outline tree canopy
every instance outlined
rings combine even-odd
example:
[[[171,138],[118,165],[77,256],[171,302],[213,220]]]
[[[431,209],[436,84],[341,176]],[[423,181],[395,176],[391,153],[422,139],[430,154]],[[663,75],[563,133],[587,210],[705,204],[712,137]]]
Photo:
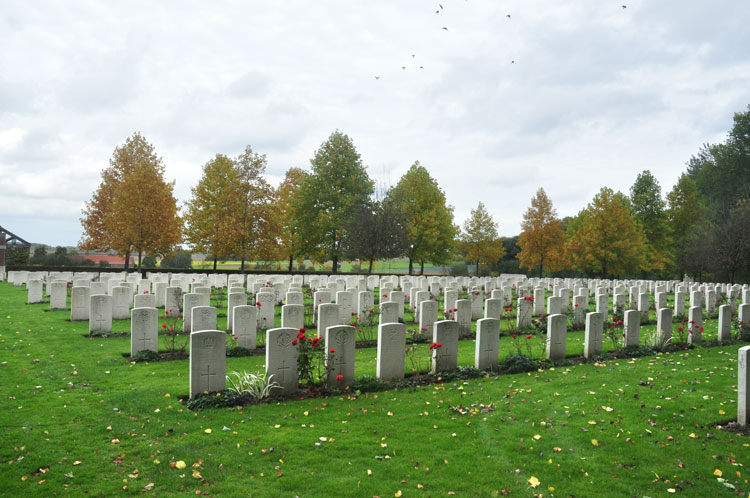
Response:
[[[396,208],[402,217],[405,230],[406,254],[409,260],[409,274],[412,273],[414,261],[420,262],[422,274],[425,260],[439,265],[449,263],[453,255],[454,243],[458,230],[453,221],[453,207],[447,204],[445,195],[428,171],[417,160],[389,192],[387,198]]]
[[[498,235],[497,229],[498,225],[486,209],[483,203],[479,202],[477,208],[471,210],[470,216],[465,222],[461,236],[462,250],[466,255],[469,260],[475,262],[476,266],[476,276],[480,275],[480,264],[483,263],[489,266],[502,258],[505,252],[502,240]]]
[[[155,154],[154,147],[138,132],[128,138],[124,144],[115,148],[109,167],[102,171],[102,181],[90,200],[86,203],[81,220],[84,232],[79,244],[81,248],[92,250],[113,250],[126,257],[126,269],[131,252],[138,252],[139,262],[144,253],[161,255],[169,253],[175,245],[182,241],[182,222],[179,216],[176,199],[173,194],[174,182],[169,183],[164,180],[164,166],[161,159]]]
[[[551,271],[556,271],[564,268],[566,263],[566,251],[567,237],[563,228],[563,222],[557,217],[557,213],[543,188],[540,188],[531,200],[531,205],[524,214],[521,226],[522,230],[518,240],[518,244],[522,251],[517,256],[521,263],[521,266],[530,270],[539,267],[539,276],[541,277],[545,268]]]
[[[301,183],[298,196],[294,202],[295,222],[296,231],[300,245],[299,252],[311,256],[315,259],[322,261],[328,258],[332,261],[332,271],[337,272],[338,260],[345,253],[346,229],[354,216],[368,201],[373,191],[373,184],[351,139],[345,134],[337,130],[318,149],[311,160],[312,173],[305,177]]]

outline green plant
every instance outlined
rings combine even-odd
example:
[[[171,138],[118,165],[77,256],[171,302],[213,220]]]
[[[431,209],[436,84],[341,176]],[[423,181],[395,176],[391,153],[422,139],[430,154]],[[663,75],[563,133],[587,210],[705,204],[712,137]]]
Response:
[[[229,385],[228,390],[234,393],[238,396],[249,395],[252,399],[261,400],[269,397],[274,389],[281,386],[277,382],[273,381],[273,375],[258,375],[244,371],[241,373],[234,371],[225,377]],[[231,375],[236,376],[236,381],[232,379]]]
[[[201,410],[209,408],[224,408],[237,406],[241,402],[237,397],[235,393],[230,390],[226,389],[220,392],[204,393],[200,393],[193,397],[186,400],[184,405],[191,410]]]
[[[429,374],[431,375],[440,377],[441,380],[445,382],[483,377],[489,373],[469,365],[463,365],[455,368],[434,373]]]
[[[170,352],[184,351],[189,341],[189,334],[184,335],[184,340],[178,342],[178,336],[181,336],[180,331],[182,327],[182,310],[180,304],[180,308],[174,316],[169,316],[173,311],[173,309],[165,310],[164,314],[160,316],[165,320],[161,325],[162,331],[161,335],[165,338],[166,349]]]
[[[738,319],[740,318],[736,318],[732,321],[732,325],[735,330],[735,338],[742,341],[749,342],[750,340],[750,323]]]
[[[137,362],[152,362],[159,361],[161,357],[160,357],[159,353],[151,350],[141,350],[132,355],[131,360]]]
[[[649,346],[654,350],[658,352],[664,352],[672,342],[672,337],[667,337],[663,334],[659,333],[658,329],[655,329],[644,335],[644,343]]]
[[[370,392],[377,392],[387,390],[391,388],[390,384],[377,377],[368,375],[364,375],[356,378],[352,386],[353,391]]]
[[[624,340],[624,322],[617,314],[613,314],[611,322],[607,328],[606,326],[605,333],[612,343],[614,351],[618,351],[622,348],[622,344]]]
[[[520,353],[518,354],[510,354],[504,359],[500,365],[501,370],[506,373],[510,374],[534,371],[539,368],[538,362],[525,354]]]
[[[327,377],[327,368],[325,362],[325,348],[324,339],[317,337],[310,338],[306,337],[306,329],[300,328],[297,338],[292,341],[292,345],[297,346],[298,350],[298,376],[300,384],[311,386],[325,382]]]

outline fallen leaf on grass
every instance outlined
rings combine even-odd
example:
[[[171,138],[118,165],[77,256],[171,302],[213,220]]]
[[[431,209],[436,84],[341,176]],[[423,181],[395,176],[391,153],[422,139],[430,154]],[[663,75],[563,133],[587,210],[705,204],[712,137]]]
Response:
[[[145,486],[144,487],[141,491],[142,492],[144,492],[152,490],[154,487],[154,483],[150,483]]]
[[[531,476],[528,480],[528,481],[532,488],[536,488],[540,483],[539,479],[534,476]]]
[[[713,475],[719,477],[721,477],[723,474],[721,470],[717,468],[717,469],[714,470]]]
[[[184,461],[181,460],[176,462],[175,461],[174,466],[178,469],[183,469],[186,467],[186,463]]]

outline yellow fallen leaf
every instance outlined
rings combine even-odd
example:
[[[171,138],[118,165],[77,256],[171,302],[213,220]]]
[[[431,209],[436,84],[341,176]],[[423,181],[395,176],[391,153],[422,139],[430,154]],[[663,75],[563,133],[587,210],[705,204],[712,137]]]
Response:
[[[540,483],[539,479],[534,476],[531,476],[528,480],[528,481],[532,488],[536,488]]]
[[[554,492],[555,488],[551,486],[549,486],[548,489],[550,492]]]
[[[153,411],[156,413],[160,413],[160,409],[158,408]]]
[[[724,415],[725,413],[726,412],[722,409],[719,409],[718,412],[720,415]]]
[[[592,439],[591,442],[591,444],[597,447],[599,446],[599,443],[597,439]]]
[[[367,475],[370,476],[372,475],[372,473],[371,469],[367,469]]]
[[[389,411],[387,412],[387,416],[393,416],[393,413]]]
[[[533,439],[538,440],[542,438],[542,436],[538,434],[533,436]]]
[[[721,470],[717,468],[717,469],[714,470],[713,474],[714,476],[721,477],[723,473],[722,472]]]
[[[73,462],[73,464],[74,466],[79,465],[82,463],[80,460],[77,460]]]
[[[304,411],[304,416],[308,416],[309,415],[309,411]]]
[[[275,423],[274,428],[279,428],[281,427],[280,424],[276,424]]]
[[[691,438],[696,439],[699,437],[694,433],[690,433],[689,436]]]
[[[614,409],[608,406],[602,406],[602,410],[603,409],[608,412],[612,412]]]
[[[207,434],[211,434],[212,433],[212,429],[208,428],[203,431]]]
[[[587,424],[592,425],[596,425],[596,421],[592,420],[591,420],[587,422],[589,423]]]
[[[397,498],[399,498],[403,495],[402,494],[401,490],[399,490],[393,495]]]
[[[674,488],[668,488],[667,491],[669,493],[676,493],[676,489]]]
[[[180,460],[175,463],[175,467],[178,469],[183,469],[186,467],[186,463],[184,461]]]
[[[419,489],[423,489],[423,485],[419,483],[417,485],[418,490]]]

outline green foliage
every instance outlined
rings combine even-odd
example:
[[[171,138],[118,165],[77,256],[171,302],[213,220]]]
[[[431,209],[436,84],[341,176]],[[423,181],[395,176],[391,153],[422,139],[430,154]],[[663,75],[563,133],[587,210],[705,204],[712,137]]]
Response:
[[[469,272],[468,267],[466,263],[462,261],[458,261],[451,264],[450,273],[451,276],[468,276]]]
[[[649,356],[656,354],[655,350],[652,347],[644,345],[631,345],[623,348],[623,354],[628,357],[635,358]]]
[[[192,257],[190,253],[181,249],[178,249],[168,256],[162,259],[161,264],[161,268],[188,269],[192,268]]]
[[[138,363],[143,362],[152,362],[158,361],[162,358],[159,353],[151,350],[143,350],[136,352],[136,354],[131,356],[131,360]]]
[[[670,241],[665,209],[665,202],[662,198],[660,185],[656,179],[649,170],[645,170],[637,176],[630,190],[630,210],[633,217],[641,226],[646,237],[646,249],[644,269],[661,274],[668,268],[670,259],[669,248]]]
[[[30,258],[30,246],[28,246],[17,244],[6,244],[6,264],[8,267],[19,266],[29,264]]]
[[[500,367],[501,371],[510,374],[535,371],[540,367],[538,361],[522,353],[517,353],[515,354],[510,354],[501,362]]]
[[[480,264],[490,265],[502,258],[505,252],[502,241],[498,235],[497,228],[497,224],[492,217],[487,211],[483,203],[479,201],[478,208],[471,210],[471,216],[466,220],[461,237],[461,248],[463,253],[465,253],[468,259],[476,263],[476,274],[480,276]]]
[[[184,405],[191,410],[202,410],[212,408],[225,408],[237,406],[242,404],[242,400],[232,391],[228,389],[219,392],[207,393],[200,393],[193,397],[186,400]]]
[[[145,268],[156,268],[157,264],[156,258],[153,256],[145,256],[142,261],[142,267]]]
[[[366,205],[373,190],[373,183],[370,179],[358,153],[349,137],[336,130],[319,148],[311,160],[312,173],[303,178],[296,198],[292,200],[295,219],[295,233],[300,244],[299,253],[312,256],[318,261],[322,262],[330,258],[333,262],[333,272],[336,272],[339,259],[346,251],[346,229],[358,211]]]
[[[448,264],[453,256],[454,241],[459,229],[453,222],[453,207],[447,204],[445,195],[428,171],[417,160],[401,178],[396,186],[388,192],[387,198],[401,214],[404,223],[406,239],[406,255],[409,259],[409,273],[411,274],[414,260],[423,265],[425,261],[437,264]]]
[[[365,375],[356,377],[352,386],[352,390],[364,392],[378,392],[387,390],[392,388],[392,384],[374,376]]]
[[[488,373],[469,365],[461,365],[456,368],[429,374],[432,376],[439,377],[444,382],[449,382],[459,380],[477,378],[488,375]]]

